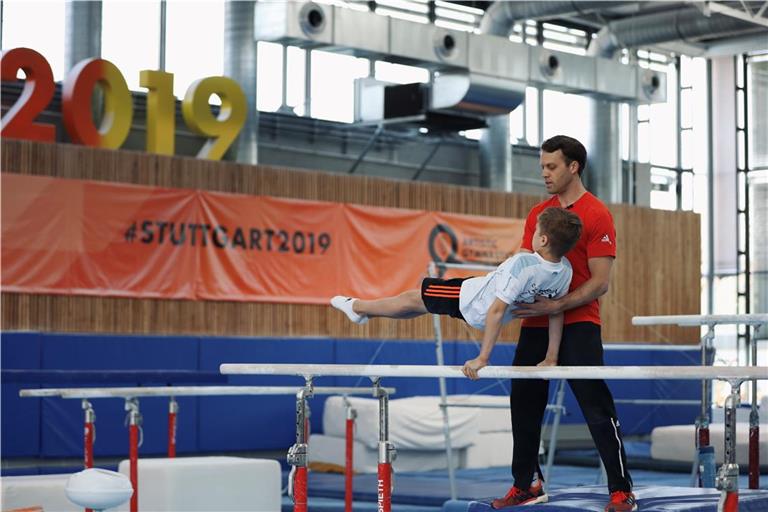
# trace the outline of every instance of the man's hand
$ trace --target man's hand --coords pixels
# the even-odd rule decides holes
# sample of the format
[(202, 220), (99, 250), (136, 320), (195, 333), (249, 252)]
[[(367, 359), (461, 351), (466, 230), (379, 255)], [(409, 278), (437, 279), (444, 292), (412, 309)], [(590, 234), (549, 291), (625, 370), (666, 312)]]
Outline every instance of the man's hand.
[(488, 361), (486, 359), (479, 357), (471, 360), (466, 361), (462, 369), (462, 373), (466, 376), (472, 380), (478, 380), (478, 371), (487, 365)]
[(525, 303), (519, 302), (515, 303), (516, 309), (514, 310), (515, 316), (523, 318), (528, 317), (551, 315), (561, 312), (558, 300), (554, 300), (546, 297), (546, 296), (537, 295), (535, 298), (533, 303)]
[(536, 365), (538, 367), (553, 366), (557, 366), (557, 360), (549, 359), (545, 359)]

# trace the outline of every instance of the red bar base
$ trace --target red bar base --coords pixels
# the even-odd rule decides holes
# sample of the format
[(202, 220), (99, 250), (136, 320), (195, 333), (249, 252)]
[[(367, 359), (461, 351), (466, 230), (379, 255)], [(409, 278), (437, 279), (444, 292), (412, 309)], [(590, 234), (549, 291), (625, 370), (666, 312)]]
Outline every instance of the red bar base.
[(168, 458), (175, 458), (176, 454), (176, 442), (177, 420), (177, 413), (169, 413), (168, 418)]
[(352, 512), (353, 479), (353, 443), (354, 419), (346, 419), (346, 442), (345, 465), (345, 512)]
[(738, 492), (733, 491), (729, 492), (725, 490), (721, 495), (720, 500), (718, 504), (718, 512), (738, 512)]
[(377, 488), (378, 502), (378, 506), (377, 510), (380, 512), (391, 512), (391, 463), (378, 463), (378, 484)]
[(130, 500), (130, 512), (138, 512), (138, 445), (139, 429), (138, 425), (129, 425), (129, 450), (130, 472), (130, 480), (134, 490), (133, 494)]
[(296, 472), (295, 472), (293, 488), (294, 498), (294, 512), (307, 512), (307, 467), (296, 467)]

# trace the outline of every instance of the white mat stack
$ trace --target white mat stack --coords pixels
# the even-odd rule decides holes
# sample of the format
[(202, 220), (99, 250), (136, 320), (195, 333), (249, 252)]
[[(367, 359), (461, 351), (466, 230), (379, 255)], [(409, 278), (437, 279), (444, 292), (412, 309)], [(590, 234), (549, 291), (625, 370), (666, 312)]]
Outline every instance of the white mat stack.
[[(442, 415), (439, 405), (441, 398), (433, 395), (389, 400), (389, 427), (390, 440), (399, 453), (393, 466), (399, 471), (421, 471), (447, 468), (444, 441)], [(511, 428), (508, 408), (492, 409), (453, 407), (449, 409), (452, 446), (455, 454), (454, 465), (458, 467), (487, 467), (497, 465), (508, 465), (511, 457)], [(346, 409), (344, 399), (338, 395), (326, 400), (323, 418), (324, 435), (312, 435), (309, 444), (309, 459), (311, 463), (320, 463), (342, 468), (344, 464), (345, 450)], [(357, 412), (354, 452), (354, 471), (364, 473), (376, 472), (378, 451), (378, 400), (370, 398), (348, 397), (349, 402)], [(457, 395), (449, 398), (451, 403), (494, 404), (508, 405), (508, 397), (481, 395)]]

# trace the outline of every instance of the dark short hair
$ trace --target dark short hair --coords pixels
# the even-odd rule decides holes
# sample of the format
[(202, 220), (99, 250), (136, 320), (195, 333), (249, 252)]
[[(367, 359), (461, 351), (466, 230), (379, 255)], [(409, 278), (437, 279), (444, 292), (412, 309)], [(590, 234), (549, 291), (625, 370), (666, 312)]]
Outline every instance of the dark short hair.
[(556, 135), (543, 142), (541, 149), (546, 152), (551, 153), (561, 150), (565, 158), (566, 164), (569, 165), (575, 160), (579, 165), (578, 174), (581, 176), (586, 164), (587, 153), (585, 147), (577, 139), (563, 135)]
[(558, 257), (562, 257), (575, 246), (581, 235), (582, 231), (582, 223), (579, 217), (575, 214), (563, 208), (555, 207), (548, 207), (539, 214), (537, 220), (540, 232), (548, 237), (549, 245), (554, 256)]

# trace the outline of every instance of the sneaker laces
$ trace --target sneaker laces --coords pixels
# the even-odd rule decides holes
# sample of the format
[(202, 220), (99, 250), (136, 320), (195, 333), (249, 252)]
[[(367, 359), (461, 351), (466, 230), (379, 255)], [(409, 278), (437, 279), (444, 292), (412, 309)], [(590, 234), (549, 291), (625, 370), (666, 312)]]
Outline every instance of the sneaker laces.
[(523, 492), (523, 490), (516, 487), (517, 486), (512, 486), (504, 498), (506, 500)]
[(615, 504), (623, 503), (629, 499), (632, 495), (632, 493), (627, 491), (616, 491), (611, 494), (611, 499), (610, 503)]

